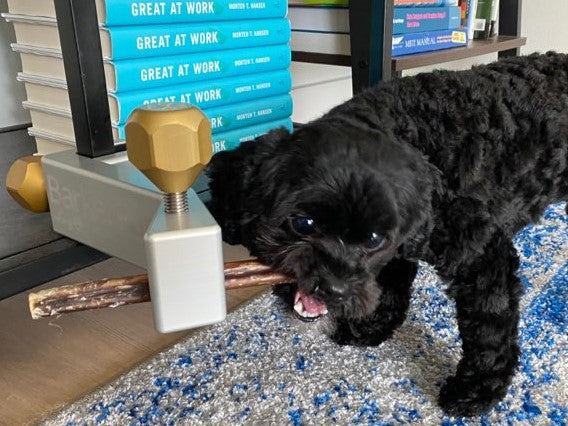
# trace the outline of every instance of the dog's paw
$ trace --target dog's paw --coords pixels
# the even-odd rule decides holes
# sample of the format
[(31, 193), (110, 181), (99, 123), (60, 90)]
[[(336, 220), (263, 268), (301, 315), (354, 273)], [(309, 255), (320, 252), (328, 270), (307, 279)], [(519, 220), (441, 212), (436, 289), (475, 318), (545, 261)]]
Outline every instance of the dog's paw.
[(330, 336), (331, 340), (340, 345), (345, 346), (352, 346), (356, 345), (355, 339), (351, 331), (349, 326), (345, 323), (339, 323), (336, 328), (334, 332)]
[(466, 377), (453, 376), (448, 378), (447, 382), (441, 389), (438, 402), (440, 406), (448, 415), (458, 417), (464, 417), (477, 416), (485, 413), (491, 410), (498, 402), (504, 398), (507, 390), (507, 385), (494, 378), (479, 379), (474, 376)]
[(334, 332), (330, 337), (336, 343), (340, 345), (359, 346), (363, 347), (378, 346), (393, 334), (376, 331), (377, 332), (367, 332), (363, 333), (356, 329), (351, 325), (346, 322), (340, 322), (337, 326)]

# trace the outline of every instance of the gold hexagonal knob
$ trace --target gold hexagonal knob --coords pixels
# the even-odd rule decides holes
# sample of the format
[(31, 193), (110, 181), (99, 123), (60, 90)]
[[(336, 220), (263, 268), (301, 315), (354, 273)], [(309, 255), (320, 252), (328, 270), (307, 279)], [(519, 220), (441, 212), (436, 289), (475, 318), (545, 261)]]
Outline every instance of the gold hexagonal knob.
[(186, 191), (193, 183), (199, 174), (209, 162), (213, 153), (210, 122), (200, 109), (183, 103), (155, 103), (136, 109), (131, 114), (126, 125), (126, 146), (129, 160), (159, 188), (166, 193), (181, 193)]
[(19, 203), (22, 207), (37, 213), (49, 212), (49, 207), (44, 174), (43, 173), (41, 162), (41, 156), (26, 156), (15, 161), (10, 168), (6, 177), (6, 189), (15, 201)]

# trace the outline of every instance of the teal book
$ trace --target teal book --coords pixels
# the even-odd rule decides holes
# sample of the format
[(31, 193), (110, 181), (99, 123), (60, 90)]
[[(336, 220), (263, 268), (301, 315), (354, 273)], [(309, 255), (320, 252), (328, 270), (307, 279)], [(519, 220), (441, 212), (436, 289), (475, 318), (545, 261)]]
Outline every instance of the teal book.
[(179, 55), (149, 58), (111, 61), (105, 64), (105, 71), (107, 86), (111, 92), (124, 92), (134, 90), (145, 90), (151, 88), (213, 79), (269, 71), (287, 68), (291, 62), (291, 54), (290, 47), (285, 44), (241, 49), (234, 49)]
[[(290, 94), (281, 95), (217, 107), (203, 110), (203, 112), (210, 120), (213, 134), (221, 133), (240, 128), (247, 127), (261, 123), (286, 118), (291, 116), (293, 108), (292, 98)], [(117, 126), (119, 140), (125, 140), (125, 123)]]
[(259, 99), (247, 102), (237, 104), (233, 104), (204, 110), (205, 115), (210, 119), (212, 127), (212, 133), (214, 134), (248, 126), (268, 121), (285, 118), (291, 116), (293, 108), (293, 102), (290, 94), (285, 94), (272, 97)]
[(208, 1), (186, 0), (182, 1), (172, 0), (146, 1), (122, 0), (97, 0), (97, 8), (100, 22), (106, 26), (129, 25), (141, 25), (170, 23), (257, 19), (275, 17), (285, 17), (287, 10), (287, 0), (280, 0), (259, 1), (255, 0), (218, 0)]
[[(286, 118), (280, 120), (272, 121), (221, 133), (213, 135), (212, 141), (214, 154), (222, 151), (231, 150), (237, 148), (241, 143), (253, 140), (267, 133), (271, 130), (279, 128), (286, 128), (289, 132), (293, 132), (293, 124), (291, 118)], [(209, 179), (204, 171), (198, 177), (192, 187), (193, 190), (199, 193), (207, 191), (209, 183)]]
[(214, 134), (212, 139), (213, 143), (213, 149), (214, 153), (237, 148), (242, 142), (253, 140), (273, 129), (283, 127), (292, 132), (293, 128), (292, 120), (288, 118), (272, 121), (238, 129)]
[(291, 75), (287, 69), (274, 71), (186, 84), (158, 88), (147, 90), (109, 94), (109, 101), (111, 116), (111, 120), (117, 124), (124, 124), (132, 111), (139, 106), (151, 103), (168, 102), (183, 102), (192, 104), (202, 109), (207, 109), (223, 105), (243, 102), (264, 97), (269, 97), (281, 94), (289, 93), (292, 87)]
[[(281, 18), (286, 16), (287, 10), (287, 0), (213, 0), (209, 1), (197, 0), (149, 0), (145, 1), (129, 0), (81, 0), (95, 2), (98, 24), (106, 26), (139, 25), (146, 25), (193, 22), (240, 20), (274, 18)], [(54, 0), (8, 0), (9, 13), (27, 16), (35, 16), (51, 18), (56, 18)]]
[(101, 44), (104, 56), (110, 59), (119, 60), (123, 59), (173, 55), (206, 51), (228, 49), (234, 49), (287, 43), (290, 38), (290, 23), (288, 19), (280, 18), (276, 19), (266, 19), (180, 24), (113, 27), (101, 30)]

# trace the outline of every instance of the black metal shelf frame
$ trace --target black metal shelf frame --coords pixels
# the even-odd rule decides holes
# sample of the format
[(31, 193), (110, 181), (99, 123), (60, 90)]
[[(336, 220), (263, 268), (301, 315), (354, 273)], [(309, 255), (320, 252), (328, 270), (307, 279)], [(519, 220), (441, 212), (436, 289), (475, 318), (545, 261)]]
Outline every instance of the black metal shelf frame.
[(113, 138), (100, 40), (98, 20), (95, 1), (91, 0), (54, 0), (69, 96), (74, 128), (77, 154), (93, 158), (116, 152)]

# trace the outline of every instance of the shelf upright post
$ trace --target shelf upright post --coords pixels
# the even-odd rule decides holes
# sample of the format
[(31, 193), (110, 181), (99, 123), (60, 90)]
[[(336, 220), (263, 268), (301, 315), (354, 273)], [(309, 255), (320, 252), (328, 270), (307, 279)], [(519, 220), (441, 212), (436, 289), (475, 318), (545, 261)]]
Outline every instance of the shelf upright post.
[[(522, 0), (500, 0), (499, 7), (499, 16), (498, 29), (499, 35), (503, 35), (520, 37), (521, 33), (522, 2)], [(500, 58), (520, 55), (520, 47), (506, 50), (498, 52), (498, 57)]]
[(97, 13), (94, 0), (55, 0), (55, 7), (70, 102), (77, 150), (78, 154), (93, 158), (116, 152), (113, 138), (100, 40)]
[(349, 2), (349, 15), (351, 58), (353, 93), (355, 94), (384, 80), (390, 79), (392, 71), (392, 36), (393, 14), (393, 0), (356, 0)]

